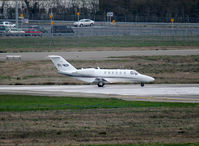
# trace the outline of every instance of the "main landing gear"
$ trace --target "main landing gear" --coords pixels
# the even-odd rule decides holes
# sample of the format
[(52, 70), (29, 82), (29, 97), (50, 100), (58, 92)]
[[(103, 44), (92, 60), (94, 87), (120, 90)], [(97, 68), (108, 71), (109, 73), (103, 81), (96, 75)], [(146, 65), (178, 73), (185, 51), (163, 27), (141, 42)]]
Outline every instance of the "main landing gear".
[(104, 85), (104, 83), (103, 82), (99, 82), (97, 85), (99, 86), (97, 87), (103, 87)]
[(141, 87), (144, 87), (144, 83), (141, 83)]

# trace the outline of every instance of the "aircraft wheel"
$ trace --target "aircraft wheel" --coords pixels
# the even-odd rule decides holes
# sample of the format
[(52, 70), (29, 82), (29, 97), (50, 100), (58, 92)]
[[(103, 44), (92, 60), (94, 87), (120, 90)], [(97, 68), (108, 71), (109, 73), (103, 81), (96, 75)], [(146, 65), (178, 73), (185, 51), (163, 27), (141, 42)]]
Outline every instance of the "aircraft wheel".
[(98, 87), (103, 87), (104, 85), (104, 83), (103, 82), (99, 82), (98, 85)]
[(141, 83), (141, 87), (144, 87), (144, 83)]

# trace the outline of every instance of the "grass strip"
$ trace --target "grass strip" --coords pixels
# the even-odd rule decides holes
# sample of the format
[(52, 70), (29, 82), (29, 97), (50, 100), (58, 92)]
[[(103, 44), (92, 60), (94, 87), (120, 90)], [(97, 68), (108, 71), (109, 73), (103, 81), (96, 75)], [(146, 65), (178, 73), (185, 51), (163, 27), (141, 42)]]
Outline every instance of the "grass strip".
[(0, 111), (27, 111), (48, 110), (53, 110), (74, 109), (89, 109), (110, 108), (126, 108), (147, 107), (194, 107), (198, 107), (199, 105), (198, 103), (174, 103), (156, 102), (152, 102), (132, 101), (127, 101), (119, 99), (111, 98), (106, 99), (92, 98), (71, 97), (55, 97), (41, 96), (21, 95), (0, 95)]
[[(171, 37), (149, 36), (143, 36), (139, 37), (133, 36), (110, 36), (108, 37), (79, 37), (81, 38), (75, 37), (57, 37), (53, 38), (53, 42), (52, 47), (57, 50), (65, 48), (89, 48), (110, 47), (140, 47), (171, 46), (199, 46), (199, 37), (197, 36), (186, 39), (183, 38), (185, 37), (175, 37), (175, 40)], [(17, 38), (13, 37), (15, 38), (4, 38), (0, 39), (0, 52), (21, 52), (42, 51), (52, 51), (48, 49), (51, 42), (51, 38), (42, 37), (36, 38), (29, 37), (27, 38)]]

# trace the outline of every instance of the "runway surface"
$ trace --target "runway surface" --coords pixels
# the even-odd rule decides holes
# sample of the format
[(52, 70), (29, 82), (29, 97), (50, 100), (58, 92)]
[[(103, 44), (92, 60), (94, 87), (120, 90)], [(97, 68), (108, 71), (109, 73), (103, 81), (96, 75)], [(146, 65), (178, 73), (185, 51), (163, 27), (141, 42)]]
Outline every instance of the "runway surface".
[(109, 98), (113, 97), (131, 101), (131, 100), (148, 101), (153, 101), (176, 102), (186, 102), (199, 103), (199, 84), (155, 84), (149, 85), (151, 84), (146, 84), (145, 87), (140, 87), (140, 85), (136, 84), (132, 84), (130, 85), (107, 85), (103, 88), (99, 88), (95, 85), (79, 85), (51, 86), (33, 86), (27, 85), (29, 86), (10, 86), (6, 85), (4, 86), (0, 85), (0, 94), (24, 94), (37, 95), (60, 96), (67, 96), (86, 97), (90, 97)]
[(48, 55), (60, 55), (69, 60), (98, 60), (115, 59), (110, 57), (133, 56), (154, 56), (169, 55), (174, 56), (178, 55), (182, 56), (191, 55), (199, 55), (199, 49), (186, 49), (184, 50), (152, 50), (134, 51), (92, 51), (74, 52), (34, 52), (16, 53), (0, 53), (0, 61), (6, 60), (7, 58), (7, 56), (18, 56), (22, 57), (19, 59), (24, 60), (48, 60)]

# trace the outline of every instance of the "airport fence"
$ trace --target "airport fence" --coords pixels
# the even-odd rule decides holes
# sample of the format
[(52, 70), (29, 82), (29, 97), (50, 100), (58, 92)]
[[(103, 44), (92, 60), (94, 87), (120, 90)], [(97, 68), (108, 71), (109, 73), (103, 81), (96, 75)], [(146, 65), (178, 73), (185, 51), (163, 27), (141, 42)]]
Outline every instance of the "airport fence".
[[(19, 34), (15, 34), (1, 33), (0, 40), (1, 43), (0, 50), (2, 53), (6, 50), (14, 48), (15, 50), (24, 48), (32, 48), (45, 49), (50, 47), (59, 48), (87, 47), (122, 47), (145, 46), (153, 46), (184, 45), (198, 45), (199, 39), (199, 24), (195, 23), (173, 23), (175, 24), (167, 23), (131, 23), (121, 22), (116, 24), (105, 22), (96, 22), (94, 26), (90, 27), (73, 27), (73, 22), (69, 21), (55, 21), (55, 25), (68, 25), (72, 27), (74, 33), (51, 33), (51, 26), (48, 21), (42, 20), (44, 21), (31, 21), (29, 25), (37, 25), (41, 26), (47, 30), (47, 32), (40, 35), (32, 34), (33, 35)], [(20, 24), (19, 27), (28, 27), (24, 24)]]

